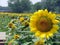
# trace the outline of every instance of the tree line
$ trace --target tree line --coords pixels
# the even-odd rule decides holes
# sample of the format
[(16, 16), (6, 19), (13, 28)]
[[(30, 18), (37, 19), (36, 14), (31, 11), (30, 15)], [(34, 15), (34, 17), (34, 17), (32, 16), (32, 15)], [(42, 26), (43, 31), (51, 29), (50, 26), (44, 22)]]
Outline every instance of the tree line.
[(19, 13), (28, 12), (34, 12), (40, 9), (48, 9), (48, 11), (57, 12), (55, 13), (60, 13), (60, 0), (41, 0), (41, 2), (36, 2), (38, 3), (32, 4), (33, 3), (29, 0), (8, 0), (8, 7), (10, 7), (11, 8), (13, 12)]

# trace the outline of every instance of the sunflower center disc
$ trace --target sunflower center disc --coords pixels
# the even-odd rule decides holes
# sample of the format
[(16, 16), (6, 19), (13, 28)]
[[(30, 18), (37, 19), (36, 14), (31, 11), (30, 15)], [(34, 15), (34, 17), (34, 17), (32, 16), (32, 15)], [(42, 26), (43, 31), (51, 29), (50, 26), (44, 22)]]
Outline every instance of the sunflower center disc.
[(37, 22), (37, 27), (40, 32), (46, 32), (50, 31), (52, 27), (52, 23), (51, 19), (50, 19), (46, 17), (41, 17)]

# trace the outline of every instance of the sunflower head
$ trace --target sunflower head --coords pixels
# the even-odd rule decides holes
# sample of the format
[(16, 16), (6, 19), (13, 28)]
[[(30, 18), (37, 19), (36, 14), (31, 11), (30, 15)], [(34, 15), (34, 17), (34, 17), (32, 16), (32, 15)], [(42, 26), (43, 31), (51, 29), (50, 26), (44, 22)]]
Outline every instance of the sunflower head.
[(32, 32), (35, 32), (35, 35), (40, 37), (41, 38), (45, 38), (45, 37), (49, 38), (51, 36), (56, 32), (57, 32), (58, 28), (59, 28), (57, 24), (57, 23), (60, 21), (56, 20), (56, 14), (51, 12), (47, 12), (49, 11), (46, 9), (44, 10), (40, 10), (36, 12), (31, 16), (30, 21), (30, 28)]
[(24, 17), (20, 17), (19, 21), (20, 19), (20, 22), (22, 22), (24, 21)]
[(20, 37), (17, 33), (15, 36), (14, 34), (14, 39), (18, 39)]
[(36, 44), (33, 45), (44, 45), (44, 41), (40, 40), (42, 41), (38, 41), (34, 43)]
[(12, 29), (16, 28), (15, 24), (11, 23), (9, 23), (8, 26), (10, 28), (14, 28)]
[(26, 21), (22, 23), (23, 25), (28, 26), (29, 26), (29, 23), (30, 22)]

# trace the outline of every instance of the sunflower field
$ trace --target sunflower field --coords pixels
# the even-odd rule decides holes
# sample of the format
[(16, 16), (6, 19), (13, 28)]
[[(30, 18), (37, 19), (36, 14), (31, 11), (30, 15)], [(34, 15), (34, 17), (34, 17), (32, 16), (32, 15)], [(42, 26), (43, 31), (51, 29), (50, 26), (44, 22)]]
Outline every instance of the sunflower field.
[(60, 14), (57, 14), (52, 12), (48, 12), (48, 10), (46, 9), (44, 10), (39, 10), (33, 13), (14, 13), (0, 12), (0, 32), (6, 32), (6, 38), (5, 45), (60, 45)]

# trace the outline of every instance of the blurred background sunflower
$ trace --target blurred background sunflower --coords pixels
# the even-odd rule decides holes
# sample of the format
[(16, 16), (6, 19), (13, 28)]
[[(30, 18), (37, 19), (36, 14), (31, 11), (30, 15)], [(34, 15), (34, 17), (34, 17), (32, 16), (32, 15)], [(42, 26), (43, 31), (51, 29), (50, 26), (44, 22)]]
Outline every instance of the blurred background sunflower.
[(35, 44), (33, 45), (44, 45), (44, 41), (42, 40), (35, 42)]

